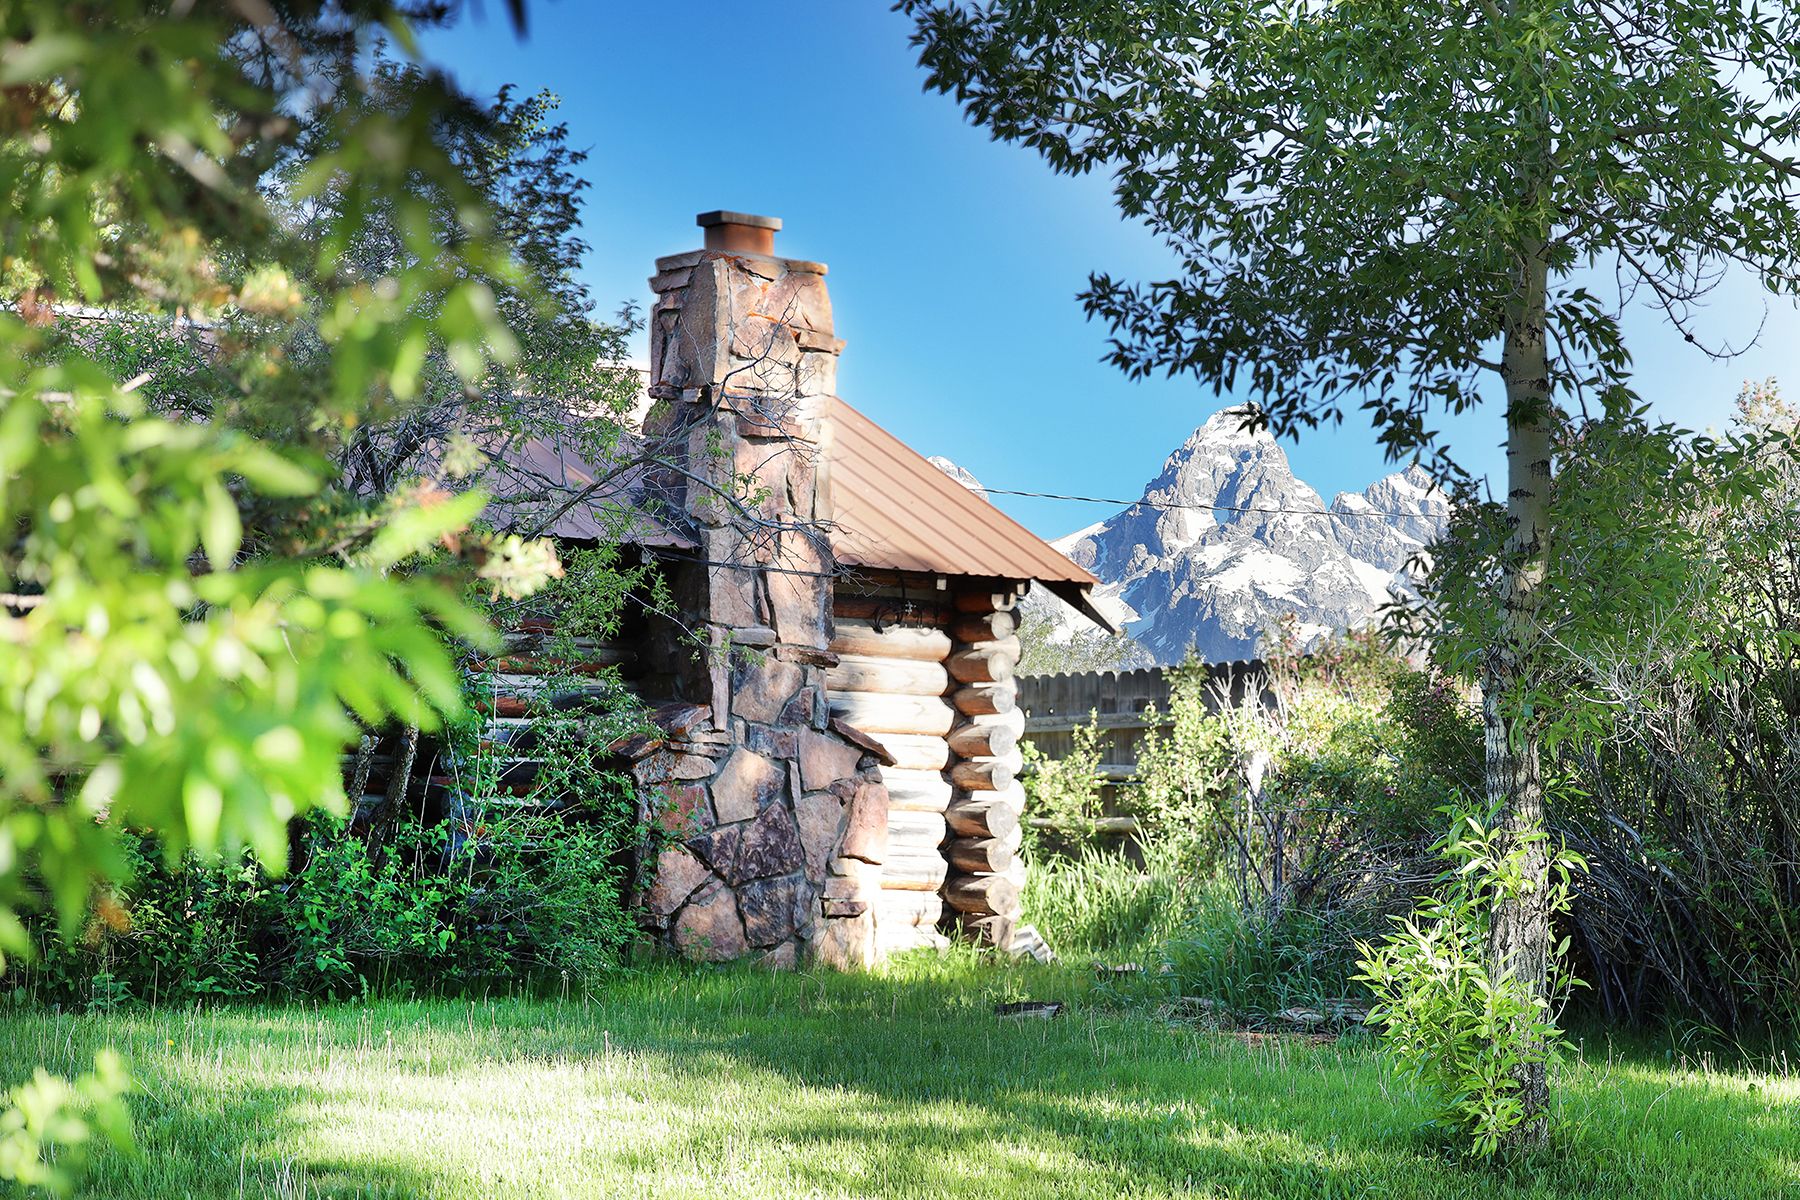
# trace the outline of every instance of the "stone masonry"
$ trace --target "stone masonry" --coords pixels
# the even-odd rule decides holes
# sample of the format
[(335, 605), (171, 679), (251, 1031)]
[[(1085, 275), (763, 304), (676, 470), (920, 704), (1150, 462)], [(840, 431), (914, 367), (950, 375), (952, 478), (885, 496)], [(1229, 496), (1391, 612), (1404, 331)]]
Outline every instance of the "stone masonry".
[(715, 961), (748, 957), (778, 968), (813, 960), (845, 967), (871, 964), (875, 955), (871, 909), (886, 841), (888, 799), (876, 769), (888, 757), (878, 744), (833, 719), (826, 698), (825, 669), (830, 666), (832, 553), (820, 524), (831, 516), (827, 479), (819, 468), (822, 408), (834, 389), (838, 353), (823, 265), (773, 256), (773, 219), (718, 212), (701, 216), (707, 248), (657, 260), (651, 321), (651, 407), (645, 435), (677, 449), (678, 466), (657, 482), (700, 544), (693, 561), (671, 563), (671, 580), (687, 629), (652, 650), (672, 694), (656, 715), (664, 735), (638, 746), (633, 771), (646, 790), (664, 798), (657, 817), (672, 836), (641, 899), (644, 918), (666, 944), (691, 957)]

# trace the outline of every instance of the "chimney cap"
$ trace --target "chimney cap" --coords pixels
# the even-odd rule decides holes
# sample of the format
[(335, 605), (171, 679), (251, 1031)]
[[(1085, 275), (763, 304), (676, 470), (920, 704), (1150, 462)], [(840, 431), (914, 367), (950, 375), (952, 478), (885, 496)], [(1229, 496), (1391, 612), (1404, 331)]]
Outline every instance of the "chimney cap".
[(703, 228), (711, 229), (718, 226), (735, 225), (756, 229), (763, 229), (772, 232), (779, 231), (783, 224), (780, 218), (771, 217), (727, 210), (716, 210), (696, 215), (696, 224)]
[(774, 255), (774, 233), (782, 227), (781, 219), (725, 210), (717, 210), (697, 215), (696, 223), (705, 229), (704, 246), (706, 250), (729, 254)]

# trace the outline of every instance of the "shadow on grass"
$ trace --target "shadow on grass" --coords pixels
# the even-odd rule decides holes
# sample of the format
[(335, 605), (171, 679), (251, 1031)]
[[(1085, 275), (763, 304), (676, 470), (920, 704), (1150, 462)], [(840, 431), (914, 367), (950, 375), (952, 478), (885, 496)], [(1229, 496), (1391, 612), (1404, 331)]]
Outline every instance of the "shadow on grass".
[[(795, 986), (781, 1021), (738, 1020), (722, 1005), (715, 1030), (672, 1043), (653, 1034), (645, 1044), (668, 1057), (670, 1069), (712, 1078), (721, 1067), (713, 1056), (780, 1077), (793, 1089), (838, 1089), (846, 1095), (843, 1115), (771, 1114), (765, 1134), (797, 1144), (861, 1143), (893, 1167), (891, 1180), (912, 1179), (911, 1148), (985, 1168), (984, 1179), (1032, 1178), (1061, 1192), (1093, 1184), (1095, 1194), (1177, 1194), (1196, 1187), (1232, 1196), (1536, 1196), (1666, 1198), (1800, 1196), (1800, 1114), (1740, 1074), (1682, 1071), (1638, 1057), (1578, 1065), (1565, 1074), (1559, 1093), (1560, 1130), (1551, 1149), (1525, 1158), (1486, 1163), (1466, 1161), (1428, 1122), (1422, 1102), (1399, 1087), (1370, 1047), (1312, 1047), (1292, 1040), (1246, 1045), (1227, 1035), (1170, 1028), (1150, 1020), (1093, 1012), (1046, 1024), (997, 1021), (992, 1002), (1015, 997), (999, 971), (996, 984), (945, 988), (940, 980), (883, 979), (825, 982), (813, 998)], [(800, 1182), (828, 1190), (846, 1182), (839, 1174), (804, 1167), (822, 1155), (801, 1155)], [(932, 1106), (964, 1117), (952, 1125), (913, 1115)], [(1034, 1176), (1045, 1147), (1055, 1148), (1059, 1164)], [(893, 1035), (929, 1029), (906, 1053)]]
[[(1734, 1074), (1680, 1075), (1634, 1058), (1579, 1067), (1559, 1092), (1571, 1127), (1547, 1154), (1499, 1167), (1462, 1163), (1423, 1127), (1424, 1112), (1366, 1049), (1238, 1041), (1092, 1009), (1080, 978), (1059, 973), (928, 969), (871, 977), (656, 971), (577, 1003), (427, 1003), (163, 1014), (74, 1023), (65, 1044), (125, 1040), (149, 1091), (139, 1108), (142, 1158), (105, 1164), (106, 1195), (122, 1196), (752, 1195), (1031, 1196), (1212, 1194), (1237, 1197), (1440, 1196), (1695, 1197), (1800, 1195), (1800, 1137), (1793, 1114)], [(1040, 1023), (996, 1020), (992, 1004), (1027, 992), (1073, 1001), (1074, 1015)]]
[(415, 1200), (432, 1195), (440, 1182), (433, 1174), (401, 1162), (337, 1159), (292, 1149), (304, 1134), (304, 1111), (316, 1097), (307, 1088), (246, 1086), (189, 1091), (163, 1071), (139, 1069), (139, 1081), (144, 1090), (133, 1106), (139, 1153), (103, 1157), (82, 1195), (117, 1200), (132, 1197), (196, 1200), (230, 1197), (269, 1200)]

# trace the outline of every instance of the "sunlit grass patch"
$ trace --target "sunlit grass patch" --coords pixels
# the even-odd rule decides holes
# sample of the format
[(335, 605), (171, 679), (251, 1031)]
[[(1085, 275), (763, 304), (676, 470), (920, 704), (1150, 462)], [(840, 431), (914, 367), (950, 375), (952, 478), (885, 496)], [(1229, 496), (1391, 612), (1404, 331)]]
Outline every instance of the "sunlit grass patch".
[[(569, 1001), (447, 1001), (56, 1016), (15, 1012), (0, 1019), (0, 1070), (15, 1078), (40, 1061), (67, 1071), (106, 1043), (126, 1053), (145, 1089), (136, 1101), (142, 1155), (102, 1157), (91, 1195), (125, 1200), (195, 1197), (779, 1197), (1289, 1197), (1318, 1200), (1339, 1196), (1647, 1197), (1800, 1196), (1800, 1083), (1790, 1070), (1599, 1051), (1567, 1069), (1557, 1094), (1564, 1127), (1553, 1150), (1529, 1163), (1469, 1166), (1424, 1124), (1424, 1109), (1367, 1043), (1316, 1046), (1288, 1038), (1246, 1042), (1099, 1003), (1085, 972), (997, 967), (960, 957), (907, 962), (875, 977), (660, 969)], [(993, 1004), (1023, 998), (1064, 999), (1071, 1013), (1052, 1021), (998, 1021)]]

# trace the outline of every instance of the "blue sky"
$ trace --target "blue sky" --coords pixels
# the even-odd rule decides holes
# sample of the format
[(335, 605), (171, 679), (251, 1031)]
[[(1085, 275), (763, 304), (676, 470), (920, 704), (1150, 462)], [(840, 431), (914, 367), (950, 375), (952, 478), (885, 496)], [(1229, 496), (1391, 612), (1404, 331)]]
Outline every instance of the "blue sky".
[[(486, 14), (427, 40), (427, 54), (483, 94), (506, 83), (558, 93), (574, 145), (590, 148), (586, 276), (603, 308), (646, 299), (654, 258), (699, 246), (694, 214), (719, 207), (782, 217), (777, 252), (828, 262), (838, 335), (848, 340), (839, 373), (840, 394), (920, 451), (953, 456), (991, 487), (1134, 498), (1170, 451), (1224, 401), (1191, 379), (1131, 381), (1102, 362), (1106, 329), (1085, 319), (1075, 298), (1092, 269), (1138, 279), (1167, 276), (1170, 258), (1151, 234), (1116, 215), (1107, 178), (1055, 176), (1032, 151), (993, 142), (945, 97), (923, 92), (905, 21), (882, 0), (658, 0), (651, 3), (536, 0), (526, 40), (515, 38), (499, 0), (487, 0)], [(1759, 347), (1730, 363), (1713, 363), (1646, 311), (1628, 320), (1640, 391), (1662, 416), (1696, 428), (1723, 421), (1741, 380), (1779, 374), (1800, 389), (1800, 315), (1787, 306), (1771, 309)], [(1296, 472), (1326, 496), (1363, 486), (1388, 470), (1371, 432), (1356, 413), (1339, 428), (1314, 431), (1288, 447)], [(1112, 510), (1097, 505), (1001, 497), (995, 501), (1041, 535), (1056, 536), (1096, 521)], [(1499, 411), (1488, 407), (1446, 425), (1457, 458), (1479, 472), (1498, 469)], [(1702, 327), (1741, 339), (1764, 319), (1757, 288), (1734, 280), (1715, 293)]]

